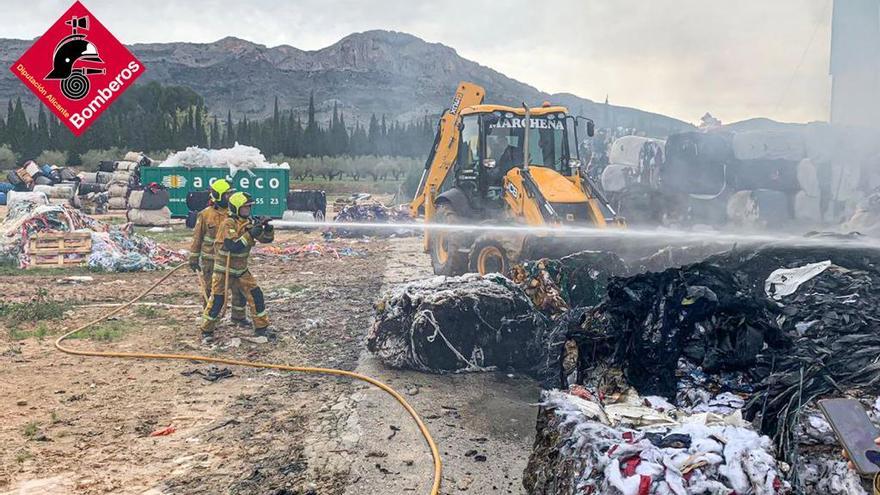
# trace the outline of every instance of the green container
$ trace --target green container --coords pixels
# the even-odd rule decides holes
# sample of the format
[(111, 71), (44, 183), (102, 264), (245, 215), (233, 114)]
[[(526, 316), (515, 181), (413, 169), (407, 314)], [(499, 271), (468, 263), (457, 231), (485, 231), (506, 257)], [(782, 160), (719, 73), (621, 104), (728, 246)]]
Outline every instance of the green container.
[(191, 191), (207, 190), (212, 181), (222, 178), (228, 180), (237, 191), (249, 193), (255, 199), (254, 216), (269, 216), (275, 218), (281, 218), (286, 208), (287, 196), (289, 189), (289, 169), (269, 168), (238, 171), (234, 177), (229, 177), (229, 170), (221, 168), (152, 167), (141, 167), (140, 172), (142, 185), (154, 182), (165, 185), (169, 192), (170, 200), (168, 205), (173, 217), (186, 217), (189, 211), (186, 202), (187, 194)]

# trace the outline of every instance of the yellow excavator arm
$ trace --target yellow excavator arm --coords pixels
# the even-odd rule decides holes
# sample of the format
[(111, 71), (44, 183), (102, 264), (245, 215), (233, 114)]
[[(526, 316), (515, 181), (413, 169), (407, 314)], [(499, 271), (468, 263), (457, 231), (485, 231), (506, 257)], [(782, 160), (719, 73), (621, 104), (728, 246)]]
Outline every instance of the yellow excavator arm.
[(457, 156), (459, 143), (459, 135), (457, 128), (462, 109), (481, 104), (485, 96), (485, 89), (470, 82), (461, 82), (458, 86), (451, 107), (444, 112), (440, 120), (434, 144), (426, 162), (424, 171), (414, 198), (410, 204), (410, 214), (414, 217), (418, 217), (422, 211), (429, 222), (433, 206), (434, 196), (446, 179), (455, 162)]

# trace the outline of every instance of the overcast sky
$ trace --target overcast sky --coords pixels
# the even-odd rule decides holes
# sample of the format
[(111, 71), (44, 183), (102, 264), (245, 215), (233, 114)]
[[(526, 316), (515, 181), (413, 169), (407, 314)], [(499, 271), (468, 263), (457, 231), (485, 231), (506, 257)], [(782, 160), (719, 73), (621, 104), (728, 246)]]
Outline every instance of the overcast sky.
[[(612, 103), (658, 112), (695, 123), (706, 110), (727, 123), (759, 115), (785, 121), (827, 120), (831, 85), (828, 70), (831, 0), (471, 0), (424, 1), (416, 0), (223, 0), (153, 1), (84, 0), (84, 4), (123, 42), (212, 41), (231, 35), (270, 46), (288, 44), (303, 49), (319, 49), (352, 32), (379, 29), (402, 31), (455, 48), (461, 55), (547, 92), (569, 92), (601, 102), (607, 94)], [(0, 37), (31, 38), (39, 35), (72, 3), (66, 0), (0, 0), (4, 17)]]

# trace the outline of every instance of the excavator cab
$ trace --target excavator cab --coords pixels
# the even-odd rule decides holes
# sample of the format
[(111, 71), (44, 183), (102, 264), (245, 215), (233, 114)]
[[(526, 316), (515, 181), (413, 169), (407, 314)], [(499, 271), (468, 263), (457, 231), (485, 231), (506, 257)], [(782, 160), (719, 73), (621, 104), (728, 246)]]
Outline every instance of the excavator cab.
[[(427, 223), (445, 224), (542, 226), (586, 225), (603, 228), (620, 220), (584, 172), (578, 151), (578, 119), (569, 115), (566, 108), (546, 103), (536, 108), (482, 104), (483, 89), (469, 83), (461, 83), (452, 108), (444, 114), (416, 196), (409, 208), (415, 216), (423, 212)], [(472, 229), (459, 231), (447, 228), (426, 231), (426, 251), (430, 253), (435, 274), (454, 275), (470, 271), (482, 273), (497, 272), (506, 273), (511, 263), (527, 257), (543, 256), (529, 248), (540, 235), (530, 235), (526, 229), (520, 232), (500, 234)], [(592, 121), (586, 119), (588, 136), (593, 132)], [(471, 103), (455, 107), (456, 102)]]

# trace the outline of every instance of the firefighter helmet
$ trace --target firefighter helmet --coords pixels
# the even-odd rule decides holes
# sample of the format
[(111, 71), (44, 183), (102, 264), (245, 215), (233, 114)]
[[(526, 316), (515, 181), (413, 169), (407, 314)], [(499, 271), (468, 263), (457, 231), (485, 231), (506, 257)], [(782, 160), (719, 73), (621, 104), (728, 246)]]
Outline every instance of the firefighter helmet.
[(220, 203), (224, 194), (231, 189), (230, 184), (224, 179), (218, 179), (211, 184), (210, 189), (210, 199), (216, 204)]
[(231, 215), (240, 216), (240, 209), (245, 206), (250, 206), (254, 204), (254, 200), (249, 194), (242, 192), (236, 192), (229, 197), (229, 210)]

